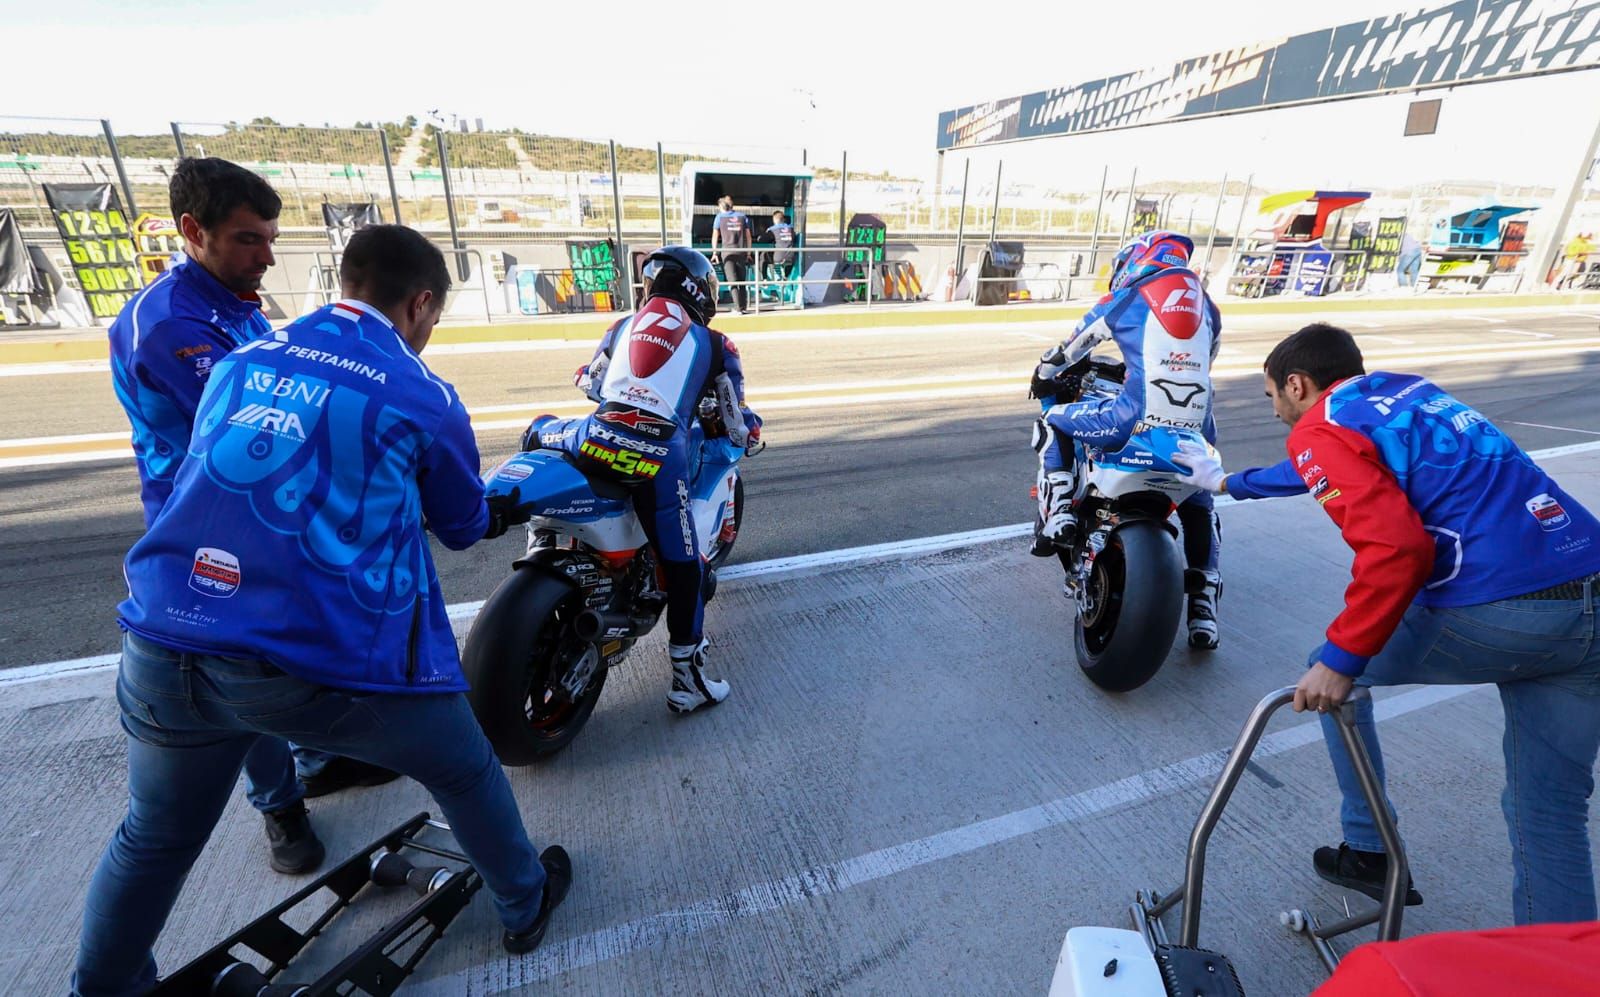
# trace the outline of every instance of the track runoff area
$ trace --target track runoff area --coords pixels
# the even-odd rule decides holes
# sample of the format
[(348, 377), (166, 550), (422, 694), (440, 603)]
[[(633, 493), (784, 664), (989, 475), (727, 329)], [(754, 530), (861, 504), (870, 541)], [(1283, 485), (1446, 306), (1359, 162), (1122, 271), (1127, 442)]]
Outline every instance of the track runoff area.
[[(1287, 683), (1339, 600), (1346, 555), (1321, 511), (1293, 500), (1225, 505), (1223, 649), (1207, 659), (1178, 649), (1151, 685), (1121, 698), (1096, 692), (1075, 672), (1056, 570), (1022, 553), (1032, 473), (1025, 372), (1061, 327), (1011, 320), (979, 327), (756, 333), (739, 339), (773, 450), (747, 464), (747, 526), (707, 621), (735, 696), (722, 710), (675, 724), (660, 707), (665, 655), (652, 635), (612, 682), (591, 725), (555, 764), (512, 773), (532, 834), (577, 848), (578, 885), (544, 949), (521, 961), (498, 956), (486, 903), (465, 913), (415, 977), (418, 993), (501, 992), (548, 980), (582, 993), (634, 988), (702, 989), (709, 979), (734, 989), (953, 992), (985, 979), (1002, 989), (1042, 991), (1067, 926), (1122, 923), (1134, 889), (1175, 882), (1189, 823), (1247, 709), (1264, 691)], [(137, 532), (136, 481), (125, 449), (75, 450), (121, 434), (104, 372), (38, 370), (0, 382), (64, 415), (51, 438), (24, 437), (22, 421), (0, 415), (0, 500), (8, 523), (2, 720), (18, 731), (2, 776), (9, 799), (73, 811), (60, 834), (30, 837), (9, 817), (20, 858), (40, 869), (0, 916), (48, 950), (0, 966), (10, 992), (59, 989), (91, 860), (122, 808), (111, 678), (118, 559)], [(1487, 412), (1587, 503), (1600, 502), (1600, 430), (1591, 396), (1600, 332), (1596, 309), (1343, 316), (1377, 369), (1421, 370)], [(1426, 905), (1408, 912), (1407, 933), (1505, 923), (1510, 868), (1498, 811), (1498, 711), (1492, 693), (1454, 688), (1399, 691), (1383, 699), (1392, 780)], [(1277, 909), (1317, 902), (1334, 914), (1346, 899), (1309, 878), (1309, 849), (1334, 835), (1331, 780), (1312, 723), (1279, 721), (1218, 837), (1204, 937), (1230, 953), (1257, 992), (1304, 992), (1317, 982), (1315, 959), (1267, 926)], [(589, 343), (520, 349), (456, 347), (428, 358), (473, 408), (486, 464), (507, 455), (531, 414), (582, 408), (566, 382)], [(171, 967), (277, 900), (288, 884), (226, 885), (256, 858), (250, 814), (232, 807), (192, 881), (161, 955)], [(1299, 321), (1280, 317), (1229, 322), (1218, 374), (1223, 451), (1231, 467), (1275, 461), (1284, 451), (1258, 381), (1261, 356)], [(417, 788), (398, 785), (324, 801), (314, 813), (335, 856), (428, 803)], [(439, 559), (453, 616), (464, 626), (516, 556), (513, 542)]]

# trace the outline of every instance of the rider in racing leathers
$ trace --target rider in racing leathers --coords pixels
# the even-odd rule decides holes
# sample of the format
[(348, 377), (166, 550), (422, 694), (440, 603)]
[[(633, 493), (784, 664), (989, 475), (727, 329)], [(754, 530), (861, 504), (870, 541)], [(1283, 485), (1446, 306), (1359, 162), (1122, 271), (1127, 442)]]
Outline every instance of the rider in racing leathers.
[[(1034, 445), (1040, 456), (1038, 479), (1039, 514), (1033, 552), (1044, 557), (1071, 543), (1076, 527), (1072, 504), (1077, 487), (1072, 437), (1106, 453), (1122, 448), (1140, 423), (1199, 430), (1210, 443), (1217, 438), (1211, 404), (1210, 366), (1218, 351), (1221, 316), (1188, 264), (1194, 245), (1187, 237), (1168, 231), (1155, 231), (1134, 238), (1119, 250), (1112, 265), (1109, 292), (1081, 319), (1067, 340), (1044, 354), (1034, 377), (1034, 395), (1045, 399), (1045, 410), (1035, 428)], [(1204, 574), (1204, 585), (1188, 598), (1188, 641), (1193, 648), (1212, 649), (1218, 645), (1217, 604), (1221, 586), (1219, 563), (1220, 534), (1211, 493), (1199, 490), (1178, 506), (1187, 566)], [(1123, 389), (1116, 398), (1058, 404), (1053, 389), (1097, 344), (1114, 339), (1126, 367)]]
[(707, 672), (703, 623), (703, 570), (689, 492), (689, 430), (703, 396), (713, 391), (728, 437), (734, 445), (749, 446), (759, 441), (761, 420), (744, 405), (742, 364), (733, 342), (707, 326), (715, 314), (719, 288), (714, 269), (704, 255), (688, 247), (670, 245), (649, 254), (642, 267), (645, 300), (637, 312), (610, 326), (589, 364), (578, 371), (577, 382), (600, 407), (592, 415), (578, 419), (536, 418), (523, 436), (522, 447), (560, 449), (572, 455), (587, 473), (600, 473), (630, 485), (634, 507), (659, 558), (666, 584), (669, 649), (673, 675), (667, 703), (673, 712), (686, 712), (725, 700), (731, 687)]

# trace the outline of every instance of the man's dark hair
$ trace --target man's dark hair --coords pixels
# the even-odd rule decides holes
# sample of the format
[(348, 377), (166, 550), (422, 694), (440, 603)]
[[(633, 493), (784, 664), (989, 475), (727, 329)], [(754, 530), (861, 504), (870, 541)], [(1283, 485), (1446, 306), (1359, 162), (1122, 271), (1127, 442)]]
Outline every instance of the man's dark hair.
[(370, 226), (359, 230), (352, 235), (343, 253), (340, 269), (341, 283), (351, 291), (359, 291), (363, 300), (381, 310), (387, 310), (403, 303), (423, 290), (432, 291), (436, 303), (442, 303), (452, 283), (442, 252), (419, 233), (405, 226), (385, 224)]
[(1363, 357), (1353, 337), (1348, 331), (1326, 323), (1313, 323), (1302, 328), (1280, 342), (1269, 354), (1264, 364), (1264, 371), (1279, 389), (1283, 388), (1290, 374), (1297, 373), (1305, 375), (1320, 389), (1346, 378), (1365, 374)]
[(173, 221), (178, 222), (185, 213), (193, 216), (203, 229), (214, 230), (241, 205), (248, 207), (264, 220), (274, 220), (279, 216), (282, 205), (281, 198), (265, 180), (251, 171), (220, 158), (183, 158), (178, 164), (169, 181), (169, 203)]
[(781, 209), (775, 209), (772, 214), (779, 217), (781, 221), (787, 223), (789, 219), (788, 215)]

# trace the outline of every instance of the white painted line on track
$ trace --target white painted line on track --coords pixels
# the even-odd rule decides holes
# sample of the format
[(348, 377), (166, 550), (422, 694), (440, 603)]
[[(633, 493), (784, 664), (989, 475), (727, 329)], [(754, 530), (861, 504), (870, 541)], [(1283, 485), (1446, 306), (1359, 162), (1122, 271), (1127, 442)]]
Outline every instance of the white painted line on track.
[[(751, 391), (751, 407), (760, 412), (903, 402), (916, 403), (950, 399), (984, 397), (1022, 397), (1030, 370), (1013, 373), (987, 372), (771, 386)], [(0, 469), (83, 463), (110, 460), (130, 460), (132, 451), (125, 447), (40, 455), (4, 456), (5, 451), (52, 442), (66, 444), (127, 439), (125, 434), (105, 433), (79, 436), (0, 440)], [(534, 415), (544, 412), (561, 416), (586, 415), (593, 403), (576, 394), (566, 397), (470, 408), (475, 432), (523, 429)], [(1504, 360), (1506, 344), (1479, 344), (1472, 346), (1406, 346), (1367, 351), (1368, 367), (1386, 367), (1422, 363), (1434, 365)], [(1519, 357), (1574, 354), (1600, 348), (1600, 337), (1543, 340), (1518, 345)], [(1241, 359), (1238, 353), (1224, 352), (1225, 360), (1211, 371), (1214, 379), (1260, 375), (1259, 358)], [(482, 420), (478, 416), (520, 412), (516, 418)], [(813, 391), (860, 392), (809, 396)]]
[(1590, 430), (1567, 427), (1516, 421), (1511, 421), (1510, 424), (1528, 427), (1562, 431), (1594, 436), (1600, 436), (1600, 432)]
[(133, 454), (127, 446), (120, 448), (44, 455), (26, 456), (0, 457), (0, 469), (35, 467), (103, 461), (129, 461)]
[[(695, 935), (751, 917), (760, 916), (1034, 834), (1079, 823), (1213, 781), (1225, 763), (1230, 749), (1223, 748), (1147, 770), (1083, 791), (828, 864), (814, 866), (728, 894), (553, 943), (520, 958), (498, 957), (429, 983), (429, 989), (444, 993), (500, 994), (639, 952), (682, 942)], [(1424, 687), (1375, 701), (1374, 716), (1380, 723), (1462, 697), (1484, 686), (1452, 685)], [(1262, 737), (1251, 756), (1264, 760), (1323, 741), (1321, 722), (1312, 719)]]
[(1413, 345), (1415, 340), (1399, 337), (1371, 334), (1362, 334), (1361, 338), (1365, 339), (1385, 342), (1403, 345)]
[(1522, 330), (1513, 328), (1497, 328), (1494, 332), (1504, 334), (1510, 334), (1539, 339), (1555, 339), (1554, 334), (1539, 332)]
[[(719, 580), (727, 581), (792, 573), (845, 564), (897, 559), (1025, 536), (1032, 530), (1032, 523), (1017, 523), (1002, 526), (731, 565), (719, 572)], [(102, 655), (0, 669), (0, 688), (80, 674), (87, 674), (115, 667), (119, 654)], [(1527, 452), (1536, 461), (1600, 450), (1600, 441), (1593, 441)], [(447, 605), (448, 618), (454, 623), (472, 619), (482, 607), (483, 600)], [(1275, 500), (1270, 499), (1241, 502), (1228, 496), (1218, 496), (1215, 501), (1218, 507), (1234, 505), (1252, 506)]]

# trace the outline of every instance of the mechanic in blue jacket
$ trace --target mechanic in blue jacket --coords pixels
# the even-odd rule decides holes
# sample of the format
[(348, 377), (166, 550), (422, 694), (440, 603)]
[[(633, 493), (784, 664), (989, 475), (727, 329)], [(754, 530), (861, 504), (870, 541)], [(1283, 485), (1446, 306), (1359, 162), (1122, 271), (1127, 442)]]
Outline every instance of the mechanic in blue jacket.
[(558, 845), (536, 857), (503, 772), (462, 693), (467, 687), (423, 528), (454, 550), (502, 533), (518, 517), (513, 496), (486, 502), (469, 415), (452, 387), (420, 361), (451, 281), (441, 253), (413, 229), (376, 225), (354, 234), (341, 260), (344, 299), (236, 349), (216, 365), (199, 402), (193, 436), (163, 512), (125, 559), (129, 596), (119, 607), (124, 635), (117, 694), (129, 740), (130, 807), (91, 879), (73, 988), (82, 995), (143, 993), (157, 978), (152, 948), (184, 879), (217, 822), (251, 745), (262, 735), (284, 737), (402, 772), (428, 788), (493, 896), (511, 953), (535, 948), (570, 881), (570, 861)]
[[(114, 389), (130, 423), (147, 530), (171, 494), (173, 479), (187, 449), (196, 406), (213, 366), (235, 347), (272, 332), (257, 293), (266, 272), (275, 262), (273, 250), (281, 201), (271, 187), (256, 174), (224, 160), (187, 158), (179, 162), (169, 182), (169, 205), (186, 243), (186, 258), (135, 295), (108, 329)], [(326, 854), (310, 823), (303, 799), (308, 791), (297, 776), (316, 783), (333, 760), (274, 738), (259, 738), (246, 757), (244, 769), (247, 798), (263, 816), (272, 868), (287, 875), (313, 871)]]

